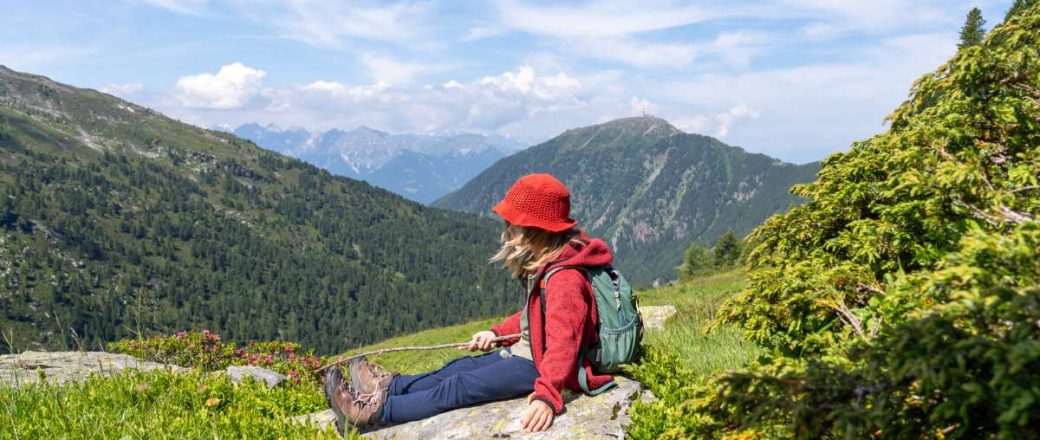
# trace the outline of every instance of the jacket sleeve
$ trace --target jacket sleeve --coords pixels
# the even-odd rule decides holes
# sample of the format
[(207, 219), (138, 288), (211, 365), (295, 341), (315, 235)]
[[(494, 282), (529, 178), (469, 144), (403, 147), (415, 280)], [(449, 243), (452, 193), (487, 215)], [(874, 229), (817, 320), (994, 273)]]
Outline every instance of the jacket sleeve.
[[(520, 318), (522, 311), (521, 310), (507, 318), (500, 323), (492, 326), (490, 330), (497, 336), (502, 336), (520, 333)], [(500, 342), (500, 346), (506, 347), (514, 344), (519, 341), (519, 338), (513, 338), (508, 340)]]
[(540, 400), (550, 405), (556, 414), (560, 414), (564, 408), (561, 392), (570, 377), (577, 373), (577, 360), (582, 341), (582, 335), (589, 309), (589, 305), (583, 291), (585, 284), (585, 280), (582, 274), (575, 270), (565, 270), (551, 277), (546, 287), (545, 353), (539, 367), (539, 377), (535, 383), (532, 400)]

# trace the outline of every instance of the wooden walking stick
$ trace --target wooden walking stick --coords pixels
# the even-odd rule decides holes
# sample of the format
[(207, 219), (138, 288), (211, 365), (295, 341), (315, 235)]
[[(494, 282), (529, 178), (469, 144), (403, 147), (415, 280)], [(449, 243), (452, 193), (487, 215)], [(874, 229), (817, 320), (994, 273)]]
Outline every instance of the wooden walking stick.
[[(451, 348), (461, 348), (467, 346), (471, 341), (466, 342), (442, 344), (427, 346), (410, 346), (386, 348), (352, 355), (351, 356), (339, 359), (324, 366), (316, 371), (323, 371), (334, 366), (340, 365), (354, 359), (362, 357), (379, 355), (390, 352), (409, 351), (423, 351), (444, 349)], [(510, 334), (512, 335), (499, 336), (491, 339), (491, 342), (500, 342), (520, 337), (520, 334)]]

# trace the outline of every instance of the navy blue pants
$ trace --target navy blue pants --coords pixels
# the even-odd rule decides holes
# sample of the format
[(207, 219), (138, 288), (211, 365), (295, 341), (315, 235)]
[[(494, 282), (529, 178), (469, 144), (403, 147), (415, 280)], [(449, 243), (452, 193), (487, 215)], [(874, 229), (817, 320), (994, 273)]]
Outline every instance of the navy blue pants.
[(531, 393), (538, 373), (531, 361), (517, 356), (503, 357), (499, 350), (476, 357), (465, 357), (452, 361), (440, 369), (426, 374), (396, 376), (391, 383), (387, 400), (382, 411), (381, 420), (383, 424), (399, 423), (423, 419), (452, 409), (484, 402), (512, 398)]

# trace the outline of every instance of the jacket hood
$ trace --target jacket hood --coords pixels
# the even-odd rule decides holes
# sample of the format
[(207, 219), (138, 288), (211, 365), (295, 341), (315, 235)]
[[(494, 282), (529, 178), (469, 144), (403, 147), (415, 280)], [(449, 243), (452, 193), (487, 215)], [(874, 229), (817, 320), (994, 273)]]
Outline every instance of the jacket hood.
[(558, 266), (569, 266), (598, 267), (612, 264), (612, 252), (606, 243), (602, 240), (598, 238), (591, 238), (583, 232), (580, 232), (580, 237), (588, 243), (584, 245), (578, 245), (572, 244), (565, 248), (558, 258), (551, 263), (546, 269)]

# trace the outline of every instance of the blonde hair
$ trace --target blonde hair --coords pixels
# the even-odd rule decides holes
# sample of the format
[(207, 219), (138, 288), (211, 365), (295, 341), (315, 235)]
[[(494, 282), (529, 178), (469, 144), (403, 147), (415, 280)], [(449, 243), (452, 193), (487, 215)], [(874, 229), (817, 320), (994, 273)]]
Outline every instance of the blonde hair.
[(536, 271), (542, 266), (558, 256), (568, 244), (575, 244), (581, 246), (587, 244), (574, 229), (561, 232), (552, 232), (537, 228), (507, 224), (501, 236), (501, 246), (495, 255), (490, 258), (490, 262), (502, 262), (503, 266), (516, 278), (521, 278), (525, 275)]

